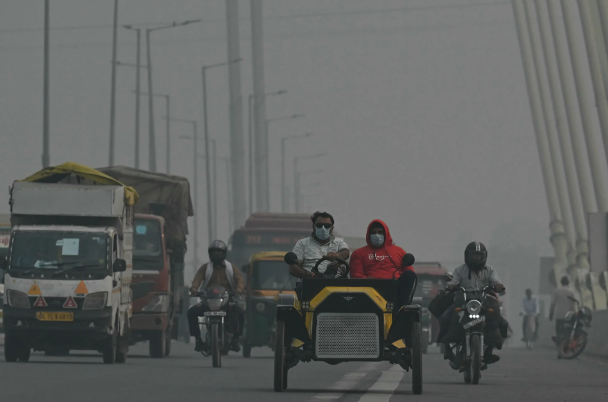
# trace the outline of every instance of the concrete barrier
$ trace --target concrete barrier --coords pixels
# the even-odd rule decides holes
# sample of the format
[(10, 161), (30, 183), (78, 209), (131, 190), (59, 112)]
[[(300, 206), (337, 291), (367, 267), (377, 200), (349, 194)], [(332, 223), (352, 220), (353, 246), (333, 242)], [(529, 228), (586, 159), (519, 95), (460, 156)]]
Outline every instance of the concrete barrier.
[[(600, 356), (608, 358), (608, 310), (601, 310), (599, 311), (594, 311), (590, 328), (585, 328), (585, 331), (589, 334), (587, 346), (584, 353)], [(539, 327), (537, 345), (540, 346), (555, 347), (555, 345), (550, 338), (555, 335), (555, 321), (549, 321), (547, 317), (540, 317), (539, 322)]]

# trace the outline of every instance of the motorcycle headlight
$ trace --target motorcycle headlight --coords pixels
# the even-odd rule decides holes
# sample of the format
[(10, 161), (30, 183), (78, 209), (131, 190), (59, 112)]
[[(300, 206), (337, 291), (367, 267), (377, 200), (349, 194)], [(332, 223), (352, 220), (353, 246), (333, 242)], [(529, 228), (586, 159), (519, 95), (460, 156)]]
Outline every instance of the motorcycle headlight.
[(27, 294), (19, 291), (13, 290), (8, 290), (6, 293), (9, 306), (20, 308), (25, 308), (30, 309), (30, 304), (29, 299)]
[(150, 301), (147, 305), (142, 308), (142, 312), (163, 312), (168, 309), (169, 299), (167, 294), (156, 294)]
[(262, 302), (258, 302), (256, 305), (256, 307), (257, 311), (261, 312), (265, 310), (265, 304)]
[(222, 306), (224, 301), (224, 299), (220, 298), (218, 299), (207, 299), (207, 303), (209, 307), (210, 310), (213, 311), (219, 310)]
[(101, 309), (105, 307), (106, 305), (108, 294), (107, 292), (100, 292), (87, 295), (82, 306), (82, 310), (92, 310)]
[(469, 314), (473, 315), (477, 315), (481, 312), (482, 306), (480, 302), (476, 300), (472, 300), (467, 303), (466, 307)]

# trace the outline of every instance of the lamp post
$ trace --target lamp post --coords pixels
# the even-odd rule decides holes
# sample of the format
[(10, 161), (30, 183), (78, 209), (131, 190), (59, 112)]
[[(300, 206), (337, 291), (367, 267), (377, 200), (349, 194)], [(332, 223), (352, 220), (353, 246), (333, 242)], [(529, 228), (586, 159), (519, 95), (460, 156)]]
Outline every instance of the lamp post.
[(297, 135), (293, 136), (285, 137), (281, 139), (281, 212), (286, 214), (287, 210), (286, 184), (285, 181), (285, 144), (287, 140), (309, 137), (313, 134), (311, 133), (307, 133), (305, 134)]
[[(253, 101), (256, 97), (253, 93), (248, 96), (248, 134), (249, 150), (248, 155), (249, 161), (248, 188), (249, 214), (254, 213), (254, 179), (253, 181), (254, 173), (254, 165), (253, 161), (255, 157), (253, 135), (253, 119), (252, 115)], [(266, 93), (260, 96), (264, 99), (269, 96), (276, 96), (284, 94), (288, 91), (284, 90), (278, 90), (280, 91)]]
[(110, 117), (110, 128), (109, 151), (109, 166), (113, 166), (115, 158), (114, 154), (115, 148), (115, 128), (116, 112), (115, 114), (116, 106), (116, 67), (117, 45), (118, 8), (118, 0), (114, 0), (113, 27), (112, 61), (111, 80), (111, 94)]
[[(291, 115), (278, 117), (276, 118), (266, 119), (264, 126), (266, 135), (266, 138), (268, 138), (269, 130), (269, 126), (271, 122), (275, 122), (282, 121), (297, 119), (298, 118), (305, 117), (305, 114), (293, 114)], [(266, 198), (270, 201), (270, 195), (269, 197), (270, 189), (269, 184), (265, 191), (269, 193)], [(266, 177), (269, 177), (270, 172), (269, 169), (269, 162), (267, 166), (268, 171), (266, 173)], [(284, 207), (284, 199), (283, 201), (284, 196), (282, 196), (282, 210)], [(281, 194), (285, 193), (284, 192), (283, 188), (281, 188)], [(270, 210), (270, 204), (269, 207)]]
[(44, 11), (44, 58), (43, 62), (44, 66), (43, 70), (43, 124), (42, 165), (44, 169), (50, 165), (50, 158), (49, 145), (50, 141), (49, 136), (49, 63), (49, 16), (50, 0), (45, 0)]
[[(300, 200), (299, 201), (300, 195), (300, 190), (299, 181), (300, 175), (298, 171), (298, 161), (301, 159), (312, 159), (324, 156), (327, 153), (320, 153), (318, 154), (301, 156), (294, 158), (294, 198), (295, 212), (297, 213), (299, 212)], [(311, 172), (307, 172), (307, 174), (317, 173), (323, 171), (319, 169)]]
[[(203, 108), (204, 128), (204, 139), (205, 155), (210, 155), (209, 142), (209, 129), (208, 118), (207, 95), (206, 72), (210, 69), (222, 66), (226, 66), (230, 64), (239, 62), (243, 59), (239, 58), (231, 61), (201, 66), (202, 76)], [(210, 163), (210, 158), (205, 158), (206, 170), (206, 178), (208, 185), (207, 190), (207, 202), (209, 206), (212, 206), (211, 191), (209, 184), (211, 180)], [(213, 222), (213, 218), (210, 207), (208, 208), (208, 221), (210, 224), (210, 231), (211, 229), (211, 223)], [(211, 232), (209, 232), (210, 237), (209, 241), (212, 241)]]
[[(141, 93), (140, 82), (141, 53), (141, 28), (135, 28), (130, 25), (125, 25), (124, 28), (128, 30), (136, 31), (137, 42), (136, 51), (136, 88), (135, 93), (140, 94)], [(139, 169), (140, 165), (140, 155), (139, 151), (140, 135), (140, 96), (136, 96), (135, 124), (135, 168)]]
[(151, 50), (150, 34), (154, 31), (162, 30), (186, 25), (199, 22), (202, 20), (198, 19), (196, 20), (188, 20), (180, 23), (174, 22), (169, 25), (146, 29), (147, 62), (148, 68), (148, 86), (149, 126), (149, 170), (156, 173), (156, 150), (154, 126), (153, 90), (152, 77)]
[[(161, 97), (165, 99), (166, 113), (166, 119), (165, 117), (166, 123), (166, 173), (170, 174), (171, 170), (170, 169), (170, 157), (171, 153), (170, 138), (170, 124), (171, 120), (170, 109), (170, 96), (165, 94), (155, 93), (151, 96), (157, 97)], [(145, 96), (149, 96), (148, 92), (143, 92), (139, 95)]]
[(193, 256), (195, 269), (198, 267), (198, 260), (197, 251), (199, 246), (198, 239), (198, 218), (199, 214), (197, 213), (198, 205), (198, 165), (197, 161), (198, 149), (197, 121), (185, 119), (172, 118), (169, 120), (174, 121), (192, 124), (193, 129), (193, 133), (192, 137), (188, 136), (180, 136), (181, 139), (188, 139), (193, 140), (193, 170), (194, 204), (195, 204), (194, 209), (195, 210), (194, 217), (194, 258)]
[[(231, 162), (229, 157), (221, 157), (213, 155), (211, 157), (212, 160), (222, 160), (225, 164), (225, 168), (227, 191), (227, 196), (229, 200), (232, 199), (232, 192), (231, 169)], [(231, 233), (234, 227), (233, 218), (232, 214), (228, 213), (229, 227), (229, 233)], [(216, 170), (214, 168), (214, 179), (213, 177), (214, 187), (217, 182)], [(200, 154), (198, 158), (206, 159), (205, 155)], [(217, 196), (216, 192), (214, 199), (214, 204), (216, 204)], [(217, 209), (213, 211), (217, 216)]]

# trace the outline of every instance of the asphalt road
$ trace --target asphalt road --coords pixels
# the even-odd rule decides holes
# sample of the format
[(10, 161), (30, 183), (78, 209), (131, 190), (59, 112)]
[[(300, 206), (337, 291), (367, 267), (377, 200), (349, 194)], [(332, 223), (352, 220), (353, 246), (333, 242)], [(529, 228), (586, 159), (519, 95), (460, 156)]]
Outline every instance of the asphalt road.
[(47, 357), (39, 353), (33, 354), (29, 363), (6, 363), (0, 357), (0, 401), (49, 402), (90, 402), (114, 400), (127, 401), (203, 401), (207, 402), (226, 401), (302, 402), (306, 401), (373, 402), (422, 401), (523, 401), (580, 401), (591, 402), (608, 400), (608, 360), (586, 357), (571, 361), (557, 360), (554, 351), (541, 349), (530, 351), (512, 348), (501, 351), (502, 360), (483, 373), (480, 385), (465, 385), (461, 375), (451, 370), (436, 351), (424, 356), (424, 390), (422, 395), (413, 395), (411, 391), (411, 375), (387, 363), (350, 363), (333, 366), (315, 362), (299, 365), (290, 371), (289, 387), (284, 393), (273, 393), (272, 388), (272, 355), (269, 349), (254, 349), (251, 358), (245, 359), (238, 355), (225, 357), (221, 369), (211, 368), (211, 359), (192, 352), (193, 346), (175, 342), (172, 356), (164, 359), (147, 358), (147, 344), (132, 346), (128, 362), (123, 365), (104, 365), (100, 355), (74, 352), (64, 357)]

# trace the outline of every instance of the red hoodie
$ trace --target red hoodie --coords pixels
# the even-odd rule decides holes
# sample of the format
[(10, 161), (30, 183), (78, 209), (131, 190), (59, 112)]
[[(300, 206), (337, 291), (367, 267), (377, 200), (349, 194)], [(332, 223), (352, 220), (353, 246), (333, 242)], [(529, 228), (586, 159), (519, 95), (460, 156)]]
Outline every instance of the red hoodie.
[[(379, 220), (373, 220), (368, 227), (366, 237), (367, 246), (358, 249), (353, 252), (350, 258), (350, 274), (351, 278), (365, 278), (372, 277), (376, 279), (392, 279), (394, 273), (394, 279), (399, 278), (403, 270), (409, 270), (414, 271), (412, 267), (401, 268), (402, 259), (406, 252), (400, 247), (394, 245), (389, 229), (383, 221)], [(385, 240), (384, 245), (377, 248), (372, 245), (369, 234), (371, 227), (374, 223), (379, 223), (384, 227), (385, 235)]]

